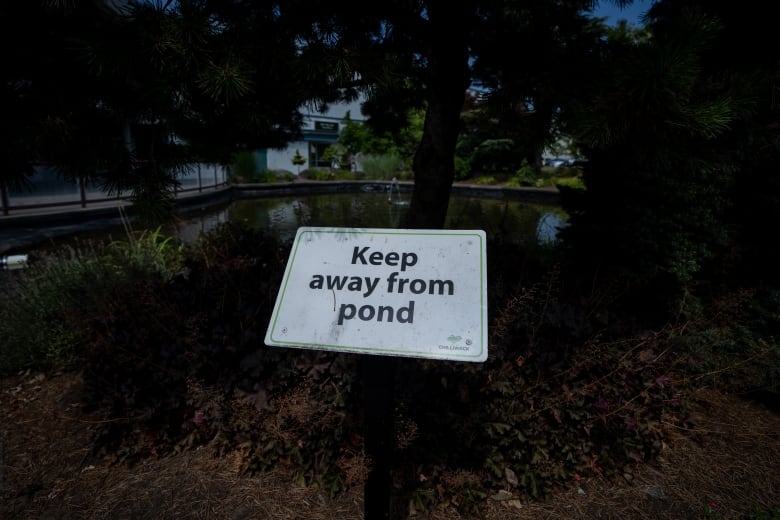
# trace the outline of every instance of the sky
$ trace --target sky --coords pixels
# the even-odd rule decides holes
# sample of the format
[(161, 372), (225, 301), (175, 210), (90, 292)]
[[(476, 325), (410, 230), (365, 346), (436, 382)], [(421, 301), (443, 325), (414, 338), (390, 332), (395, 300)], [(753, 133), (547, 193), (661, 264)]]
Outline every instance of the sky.
[(592, 11), (595, 17), (607, 17), (607, 25), (615, 25), (621, 19), (626, 19), (631, 25), (641, 25), (640, 17), (654, 4), (653, 0), (634, 0), (632, 4), (622, 9), (616, 6), (613, 0), (598, 0), (598, 7)]

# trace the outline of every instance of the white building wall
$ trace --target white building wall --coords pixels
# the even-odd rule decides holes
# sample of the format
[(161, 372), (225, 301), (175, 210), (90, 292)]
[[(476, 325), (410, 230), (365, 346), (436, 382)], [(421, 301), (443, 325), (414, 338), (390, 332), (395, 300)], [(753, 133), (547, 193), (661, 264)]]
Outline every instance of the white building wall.
[(365, 118), (361, 112), (361, 106), (364, 98), (360, 97), (354, 101), (347, 103), (335, 103), (328, 106), (325, 111), (319, 112), (316, 106), (303, 106), (300, 110), (303, 117), (302, 131), (307, 134), (304, 139), (289, 143), (286, 148), (266, 150), (266, 168), (274, 171), (283, 170), (297, 174), (299, 170), (298, 166), (292, 164), (292, 160), (297, 149), (306, 160), (306, 163), (300, 166), (301, 171), (311, 168), (309, 161), (312, 152), (311, 143), (323, 141), (317, 139), (318, 130), (315, 123), (337, 123), (339, 132), (345, 127), (342, 122), (348, 112), (352, 121), (364, 122)]
[(287, 147), (283, 149), (267, 149), (267, 169), (275, 171), (280, 170), (289, 171), (295, 174), (298, 172), (298, 167), (291, 162), (297, 149), (303, 157), (307, 158), (307, 162), (300, 167), (301, 171), (308, 168), (308, 143), (304, 141), (290, 142)]

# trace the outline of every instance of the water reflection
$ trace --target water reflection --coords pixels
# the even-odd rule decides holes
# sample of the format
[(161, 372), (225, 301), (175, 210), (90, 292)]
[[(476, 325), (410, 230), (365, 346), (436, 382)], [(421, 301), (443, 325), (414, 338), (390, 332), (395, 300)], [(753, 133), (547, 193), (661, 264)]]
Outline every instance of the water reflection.
[[(230, 221), (244, 223), (250, 227), (275, 236), (284, 241), (292, 240), (300, 226), (321, 226), (383, 228), (400, 228), (409, 205), (389, 204), (385, 193), (374, 193), (368, 192), (319, 195), (300, 195), (284, 197), (246, 199), (234, 201), (226, 206), (186, 217), (177, 224), (175, 233), (186, 242), (194, 241), (200, 233), (216, 228), (219, 224)], [(497, 238), (530, 246), (554, 242), (559, 229), (566, 224), (566, 215), (558, 206), (507, 200), (458, 196), (451, 197), (445, 228), (450, 229), (483, 229), (491, 240)]]
[(567, 224), (565, 216), (562, 212), (545, 212), (539, 219), (536, 232), (537, 238), (540, 243), (552, 243), (556, 241), (558, 237), (558, 232)]

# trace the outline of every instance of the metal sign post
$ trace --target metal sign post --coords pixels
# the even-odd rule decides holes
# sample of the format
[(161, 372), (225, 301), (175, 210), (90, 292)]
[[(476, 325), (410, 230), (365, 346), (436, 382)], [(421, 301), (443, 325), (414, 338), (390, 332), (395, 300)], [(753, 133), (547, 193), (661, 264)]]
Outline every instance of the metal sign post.
[(394, 445), (394, 384), (396, 359), (391, 357), (373, 356), (364, 356), (362, 360), (364, 391), (364, 438), (365, 450), (368, 461), (368, 472), (364, 487), (364, 520), (390, 520), (392, 510), (392, 456)]

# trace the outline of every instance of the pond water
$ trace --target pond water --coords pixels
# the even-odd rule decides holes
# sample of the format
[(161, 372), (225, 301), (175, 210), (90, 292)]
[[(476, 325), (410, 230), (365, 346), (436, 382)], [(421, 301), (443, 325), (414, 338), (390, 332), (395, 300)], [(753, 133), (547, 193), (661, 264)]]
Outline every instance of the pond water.
[[(185, 243), (193, 243), (202, 232), (208, 232), (223, 223), (240, 222), (285, 241), (292, 240), (299, 226), (322, 226), (376, 228), (399, 228), (408, 209), (409, 194), (394, 194), (391, 199), (385, 190), (364, 192), (347, 191), (335, 193), (275, 195), (255, 196), (238, 192), (238, 199), (197, 211), (189, 211), (178, 215), (175, 223), (164, 228), (163, 233), (177, 237)], [(489, 239), (499, 239), (529, 247), (556, 242), (559, 228), (565, 225), (567, 217), (558, 204), (496, 197), (452, 194), (445, 225), (446, 229), (483, 229)], [(59, 225), (43, 228), (25, 228), (0, 230), (0, 242), (9, 247), (0, 250), (0, 256), (51, 251), (78, 243), (97, 241), (102, 242), (128, 239), (119, 217), (77, 224)]]
[[(206, 232), (225, 222), (241, 222), (250, 227), (275, 236), (284, 241), (293, 239), (298, 228), (302, 226), (319, 226), (381, 228), (399, 228), (410, 205), (402, 200), (389, 200), (387, 193), (345, 193), (252, 198), (235, 200), (226, 205), (183, 217), (175, 226), (172, 232), (186, 242), (192, 242), (202, 232)], [(566, 215), (558, 205), (524, 201), (452, 195), (445, 225), (446, 229), (483, 229), (490, 240), (496, 238), (530, 245), (554, 242), (560, 227), (566, 224)]]

